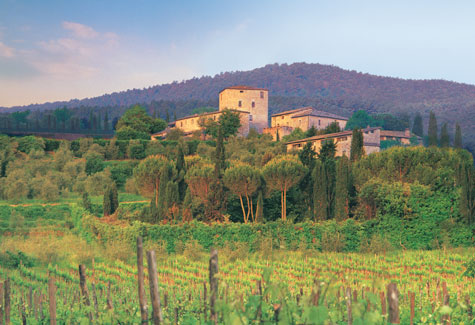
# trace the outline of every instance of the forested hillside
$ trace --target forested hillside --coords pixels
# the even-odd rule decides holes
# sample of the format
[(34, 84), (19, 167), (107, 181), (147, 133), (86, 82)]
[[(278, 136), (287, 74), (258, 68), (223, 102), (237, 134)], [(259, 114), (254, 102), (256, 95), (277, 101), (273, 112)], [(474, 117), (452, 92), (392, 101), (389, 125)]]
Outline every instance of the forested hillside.
[(475, 86), (440, 80), (406, 80), (397, 78), (383, 77), (346, 70), (333, 66), (302, 63), (289, 64), (275, 64), (245, 72), (226, 72), (212, 77), (206, 76), (185, 81), (109, 94), (94, 98), (8, 108), (2, 111), (55, 109), (64, 106), (72, 108), (82, 107), (82, 111), (86, 112), (90, 106), (99, 111), (107, 107), (111, 117), (122, 114), (126, 107), (138, 103), (147, 104), (151, 113), (155, 112), (165, 118), (166, 111), (179, 117), (189, 114), (194, 108), (202, 106), (217, 106), (218, 91), (228, 86), (239, 84), (268, 88), (270, 92), (270, 113), (304, 105), (313, 105), (319, 109), (347, 115), (357, 110), (362, 109), (372, 113), (387, 112), (397, 115), (403, 113), (413, 116), (417, 111), (422, 114), (427, 125), (429, 111), (434, 111), (439, 118), (439, 122), (448, 122), (453, 125), (458, 121), (462, 127), (465, 145), (473, 151), (475, 147), (475, 133), (472, 128), (475, 123)]

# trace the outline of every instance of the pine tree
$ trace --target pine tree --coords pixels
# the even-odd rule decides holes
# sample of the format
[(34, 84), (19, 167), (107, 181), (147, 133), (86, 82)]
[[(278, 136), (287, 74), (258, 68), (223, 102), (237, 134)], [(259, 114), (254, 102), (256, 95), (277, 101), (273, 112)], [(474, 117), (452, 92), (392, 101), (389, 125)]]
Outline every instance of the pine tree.
[(450, 138), (448, 133), (447, 124), (448, 123), (444, 123), (441, 129), (440, 142), (440, 146), (444, 148), (445, 148), (449, 147), (450, 143)]
[(458, 149), (461, 149), (462, 147), (462, 136), (461, 129), (459, 123), (456, 123), (455, 137), (454, 142), (454, 147)]
[(423, 122), (421, 114), (418, 112), (415, 117), (414, 120), (413, 124), (412, 133), (413, 133), (418, 136), (423, 137)]
[(337, 221), (341, 221), (347, 219), (349, 215), (350, 205), (350, 186), (351, 178), (350, 171), (351, 165), (347, 157), (343, 155), (339, 160), (337, 164), (336, 174), (335, 197), (335, 217)]
[(431, 146), (437, 146), (438, 144), (438, 137), (437, 122), (435, 114), (434, 114), (431, 110), (429, 119), (428, 136), (428, 145)]
[(365, 154), (364, 147), (364, 143), (363, 132), (359, 129), (353, 129), (350, 153), (350, 158), (351, 162), (354, 162), (360, 159)]

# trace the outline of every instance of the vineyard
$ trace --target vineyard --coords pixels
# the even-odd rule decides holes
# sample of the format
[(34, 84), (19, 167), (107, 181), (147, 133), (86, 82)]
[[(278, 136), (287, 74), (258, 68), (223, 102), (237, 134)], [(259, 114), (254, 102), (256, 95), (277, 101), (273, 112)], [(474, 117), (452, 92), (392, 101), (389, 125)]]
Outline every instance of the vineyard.
[[(154, 323), (177, 324), (221, 323), (228, 324), (270, 323), (289, 324), (421, 324), (470, 324), (474, 322), (473, 309), (475, 281), (472, 274), (468, 274), (469, 262), (475, 252), (472, 248), (458, 251), (404, 251), (381, 255), (346, 253), (317, 253), (293, 252), (276, 250), (271, 253), (233, 260), (219, 253), (209, 261), (207, 256), (172, 255), (165, 257), (157, 256), (156, 263), (158, 277), (157, 298), (149, 298), (151, 278), (148, 270), (152, 263), (148, 253), (144, 268), (137, 268), (142, 263), (109, 262), (101, 261), (88, 266), (68, 265), (30, 268), (22, 264), (15, 270), (0, 267), (0, 297), (6, 297), (1, 310), (2, 317), (8, 317), (13, 324), (40, 324), (57, 322), (61, 324), (88, 324), (91, 320), (98, 324), (140, 324), (141, 318)], [(139, 301), (138, 286), (141, 271), (144, 284), (143, 309)]]

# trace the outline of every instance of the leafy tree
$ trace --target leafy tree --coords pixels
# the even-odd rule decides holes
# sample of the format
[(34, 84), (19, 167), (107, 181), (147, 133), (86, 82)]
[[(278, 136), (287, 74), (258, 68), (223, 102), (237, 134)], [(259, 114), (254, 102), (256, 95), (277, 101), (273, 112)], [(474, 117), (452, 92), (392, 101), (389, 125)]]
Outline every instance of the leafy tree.
[(303, 148), (303, 149), (298, 152), (298, 156), (303, 165), (310, 169), (311, 170), (313, 170), (313, 166), (315, 162), (315, 158), (316, 154), (314, 150), (313, 149), (312, 144), (311, 142), (307, 142)]
[(143, 159), (146, 157), (144, 144), (139, 140), (130, 140), (127, 149), (127, 155), (129, 159)]
[(17, 127), (18, 127), (22, 124), (26, 124), (27, 122), (27, 118), (30, 114), (30, 111), (28, 110), (24, 111), (17, 111), (10, 114), (10, 115), (15, 122), (16, 126)]
[(462, 147), (462, 134), (461, 129), (459, 123), (456, 123), (455, 137), (454, 142), (454, 147), (458, 149), (461, 149)]
[(327, 127), (322, 130), (321, 130), (318, 132), (316, 132), (320, 135), (335, 133), (341, 132), (341, 129), (338, 122), (331, 122)]
[(200, 202), (206, 205), (208, 201), (209, 197), (210, 189), (210, 185), (213, 179), (213, 173), (214, 167), (210, 164), (203, 163), (194, 165), (190, 168), (188, 170), (185, 176), (185, 180), (188, 186), (191, 195), (198, 198)]
[(317, 134), (317, 130), (313, 124), (312, 127), (308, 129), (305, 133), (305, 137), (309, 137), (316, 136)]
[[(255, 215), (254, 217), (252, 197), (258, 189), (260, 185), (260, 175), (258, 170), (248, 165), (240, 164), (226, 170), (224, 174), (224, 183), (231, 192), (239, 197), (242, 210), (244, 223), (248, 223), (250, 215), (253, 222), (257, 221)], [(246, 198), (247, 208), (245, 208), (243, 198)]]
[(336, 145), (331, 138), (322, 142), (322, 145), (318, 154), (317, 155), (319, 159), (323, 162), (334, 159), (336, 152)]
[(45, 142), (43, 138), (39, 137), (31, 136), (24, 136), (17, 139), (18, 145), (17, 150), (28, 154), (33, 150), (38, 151), (36, 150), (44, 151), (45, 146)]
[(86, 160), (85, 171), (87, 175), (91, 175), (101, 171), (104, 170), (104, 160), (102, 156), (94, 152), (90, 153), (86, 156)]
[(153, 203), (158, 207), (159, 198), (160, 194), (160, 183), (162, 175), (169, 172), (169, 170), (173, 168), (173, 166), (166, 157), (162, 156), (149, 156), (140, 162), (140, 163), (134, 170), (133, 174), (140, 191), (144, 196), (151, 198)]
[(150, 139), (150, 135), (149, 133), (135, 130), (133, 128), (126, 126), (116, 131), (116, 138), (119, 140), (124, 140), (139, 139), (146, 140)]
[(445, 148), (449, 147), (450, 143), (450, 140), (447, 127), (447, 123), (444, 123), (441, 129), (440, 142), (440, 146), (444, 148)]
[(363, 132), (359, 129), (354, 129), (352, 133), (352, 137), (350, 153), (350, 158), (351, 162), (353, 162), (357, 161), (362, 157), (365, 155), (364, 147), (364, 143)]
[(413, 133), (418, 136), (423, 137), (423, 122), (421, 114), (418, 112), (415, 117), (414, 120), (413, 124), (412, 133)]
[(435, 113), (431, 111), (430, 114), (429, 120), (428, 135), (428, 142), (429, 146), (437, 146), (438, 144), (438, 137), (437, 122), (436, 118)]
[[(118, 122), (116, 126), (117, 133), (117, 137), (124, 140), (133, 139), (138, 139), (149, 138), (149, 134), (152, 133), (158, 132), (166, 128), (167, 124), (166, 122), (160, 119), (154, 119), (150, 116), (149, 116), (144, 108), (138, 105), (136, 105), (131, 108), (127, 110)], [(145, 133), (147, 136), (143, 137)]]
[(177, 178), (179, 197), (179, 201), (181, 202), (184, 198), (186, 191), (187, 186), (185, 180), (186, 168), (184, 155), (183, 144), (178, 145), (177, 159), (176, 160)]
[(287, 220), (286, 204), (287, 192), (290, 188), (299, 182), (306, 172), (306, 168), (297, 157), (290, 155), (284, 155), (273, 159), (266, 164), (263, 169), (263, 175), (268, 187), (273, 190), (277, 190), (281, 192), (281, 217), (283, 221)]
[(285, 142), (293, 141), (302, 139), (306, 138), (305, 132), (304, 132), (299, 128), (295, 128), (290, 134), (283, 137), (282, 136), (282, 141)]
[(53, 111), (53, 113), (55, 117), (57, 122), (59, 122), (62, 126), (62, 128), (65, 128), (66, 124), (67, 121), (71, 118), (72, 114), (72, 112), (68, 109), (65, 107), (61, 108), (57, 108), (57, 109)]
[(241, 126), (240, 116), (239, 112), (231, 110), (224, 110), (217, 121), (209, 119), (205, 119), (200, 122), (200, 125), (205, 128), (205, 133), (210, 135), (214, 138), (218, 138), (218, 134), (220, 127), (222, 132), (222, 136), (226, 139), (237, 134), (238, 131)]
[(364, 110), (359, 110), (354, 113), (353, 114), (348, 120), (345, 128), (348, 130), (360, 129), (365, 128), (368, 126), (380, 126), (378, 122), (377, 122)]
[(349, 217), (350, 209), (350, 191), (352, 186), (351, 181), (351, 166), (350, 162), (346, 156), (342, 156), (338, 161), (336, 171), (335, 199), (335, 216), (336, 220), (340, 221), (344, 220)]
[(119, 158), (119, 147), (117, 144), (117, 140), (116, 138), (112, 138), (107, 144), (105, 147), (105, 152), (104, 150), (105, 158), (108, 160), (115, 160)]

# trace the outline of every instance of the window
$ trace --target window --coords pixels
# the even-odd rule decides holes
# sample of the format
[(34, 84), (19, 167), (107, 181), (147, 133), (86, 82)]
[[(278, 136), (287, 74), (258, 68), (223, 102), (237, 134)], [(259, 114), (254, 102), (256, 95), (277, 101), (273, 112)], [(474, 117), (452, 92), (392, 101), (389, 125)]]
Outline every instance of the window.
[(242, 101), (238, 101), (238, 107), (242, 107)]
[(263, 99), (264, 97), (264, 93), (262, 90), (260, 93), (260, 98)]
[(183, 127), (183, 122), (180, 122), (180, 126)]
[(255, 108), (255, 103), (256, 102), (252, 101), (252, 108)]
[(282, 119), (284, 119), (284, 116), (282, 116)]
[(300, 118), (299, 121), (299, 127), (302, 123), (302, 120)]
[(253, 117), (250, 113), (249, 117), (249, 121), (252, 121), (253, 119)]
[(240, 93), (243, 93), (245, 91), (241, 90), (240, 89)]
[(318, 124), (320, 127), (321, 123), (321, 120), (318, 120)]

